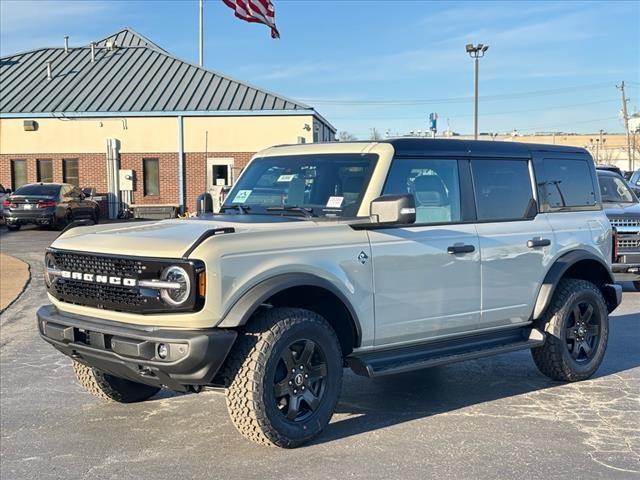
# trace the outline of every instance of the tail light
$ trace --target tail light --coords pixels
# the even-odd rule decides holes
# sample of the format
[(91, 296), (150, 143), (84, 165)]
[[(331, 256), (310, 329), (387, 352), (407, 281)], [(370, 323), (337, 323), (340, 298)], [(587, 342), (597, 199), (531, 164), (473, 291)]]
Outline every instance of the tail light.
[(2, 204), (3, 208), (9, 208), (11, 206), (11, 202), (8, 200), (4, 200)]
[(612, 233), (612, 243), (613, 241), (612, 250), (612, 260), (614, 263), (617, 261), (618, 253), (618, 234), (617, 229), (613, 226)]
[(37, 208), (44, 208), (55, 207), (57, 204), (57, 202), (52, 200), (42, 200), (37, 202)]

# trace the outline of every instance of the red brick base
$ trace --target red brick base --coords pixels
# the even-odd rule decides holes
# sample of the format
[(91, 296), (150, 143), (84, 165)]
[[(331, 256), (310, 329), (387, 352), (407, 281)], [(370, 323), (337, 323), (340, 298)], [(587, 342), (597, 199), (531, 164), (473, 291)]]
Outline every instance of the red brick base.
[[(179, 204), (178, 167), (178, 153), (155, 153), (120, 153), (120, 168), (134, 170), (134, 178), (133, 204)], [(28, 182), (37, 182), (36, 159), (49, 159), (53, 161), (53, 181), (63, 182), (62, 159), (78, 159), (80, 182), (80, 187), (94, 187), (99, 195), (107, 191), (106, 154), (94, 153), (81, 153), (69, 154), (49, 153), (47, 154), (0, 154), (0, 183), (6, 187), (12, 187), (11, 170), (11, 160), (26, 160)], [(236, 177), (249, 161), (254, 152), (209, 152), (185, 153), (186, 205), (191, 211), (195, 211), (197, 196), (206, 190), (206, 158), (225, 157), (234, 158), (234, 172)], [(143, 158), (155, 158), (159, 159), (160, 181), (160, 195), (145, 196), (143, 186)]]

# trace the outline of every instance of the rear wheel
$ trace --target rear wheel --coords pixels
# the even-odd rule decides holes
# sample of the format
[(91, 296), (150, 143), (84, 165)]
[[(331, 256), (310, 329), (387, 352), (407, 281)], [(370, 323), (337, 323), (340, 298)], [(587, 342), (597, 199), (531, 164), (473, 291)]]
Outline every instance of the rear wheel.
[(92, 220), (94, 224), (98, 224), (99, 222), (100, 214), (99, 216), (99, 212), (96, 208), (93, 212), (92, 216)]
[(21, 226), (21, 225), (17, 224), (19, 225), (7, 225), (8, 230), (11, 231), (16, 231), (20, 230)]
[(633, 281), (634, 288), (639, 291), (640, 291), (640, 281)]
[(68, 210), (62, 219), (57, 219), (55, 226), (57, 230), (64, 230), (68, 225), (72, 223), (73, 219), (72, 211)]
[(574, 279), (566, 279), (559, 282), (549, 307), (543, 318), (547, 335), (546, 342), (541, 346), (531, 350), (534, 361), (541, 372), (554, 380), (577, 381), (589, 378), (597, 369), (601, 363), (605, 353), (608, 339), (608, 313), (605, 301), (599, 289), (593, 284), (587, 281)]
[(84, 389), (93, 395), (108, 401), (112, 401), (122, 403), (132, 403), (146, 400), (156, 394), (161, 389), (159, 388), (138, 383), (110, 375), (94, 368), (82, 364), (74, 360), (73, 365), (74, 372), (77, 380)]
[(227, 390), (227, 407), (234, 425), (244, 437), (262, 444), (291, 448), (303, 444), (321, 432), (333, 414), (341, 388), (343, 359), (339, 343), (334, 331), (322, 317), (307, 310), (287, 308), (274, 308), (260, 313), (246, 328), (230, 355), (226, 372), (229, 383)]

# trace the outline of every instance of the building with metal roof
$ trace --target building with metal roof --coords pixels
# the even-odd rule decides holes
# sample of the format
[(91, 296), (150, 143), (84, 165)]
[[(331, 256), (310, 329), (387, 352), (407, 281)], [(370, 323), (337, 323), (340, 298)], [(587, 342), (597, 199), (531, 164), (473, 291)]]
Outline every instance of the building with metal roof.
[[(204, 190), (216, 192), (229, 185), (256, 151), (274, 144), (334, 140), (335, 128), (310, 106), (177, 58), (147, 38), (128, 27), (105, 37), (82, 47), (69, 47), (66, 39), (60, 47), (36, 49), (2, 57), (0, 61), (0, 184), (16, 187), (27, 181), (62, 181), (69, 178), (83, 186), (91, 186), (113, 198), (112, 214), (123, 194), (134, 205), (174, 205), (194, 209), (196, 196)], [(123, 190), (115, 178), (120, 170), (129, 172), (134, 181), (130, 192)]]

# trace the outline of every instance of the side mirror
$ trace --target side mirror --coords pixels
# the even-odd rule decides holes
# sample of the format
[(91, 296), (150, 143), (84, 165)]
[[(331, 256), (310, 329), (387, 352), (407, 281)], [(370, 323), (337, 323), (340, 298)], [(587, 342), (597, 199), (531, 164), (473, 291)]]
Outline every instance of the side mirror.
[(407, 225), (415, 223), (416, 217), (415, 199), (413, 195), (406, 194), (404, 195), (384, 195), (373, 200), (370, 205), (370, 214), (372, 222), (380, 224), (392, 224)]
[[(4, 193), (8, 195), (12, 193), (12, 190), (9, 188), (8, 188), (4, 190)], [(640, 182), (639, 183), (640, 185)]]
[(91, 198), (95, 196), (96, 190), (94, 187), (87, 187), (82, 189), (82, 194), (86, 197), (87, 197)]
[(208, 214), (212, 214), (214, 209), (213, 206), (213, 199), (210, 193), (203, 193), (198, 196), (197, 202), (197, 215)]

